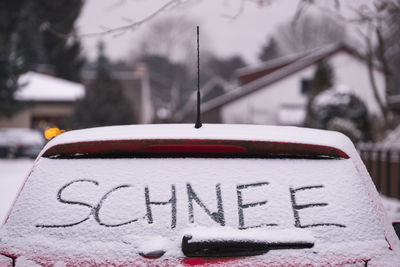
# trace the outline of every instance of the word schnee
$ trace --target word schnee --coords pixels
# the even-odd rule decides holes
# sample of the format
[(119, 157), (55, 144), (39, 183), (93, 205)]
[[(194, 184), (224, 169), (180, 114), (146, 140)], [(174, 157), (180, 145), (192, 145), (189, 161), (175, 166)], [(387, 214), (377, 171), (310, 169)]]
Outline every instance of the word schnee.
[[(107, 227), (118, 227), (134, 223), (142, 219), (147, 220), (147, 224), (153, 224), (153, 214), (152, 207), (157, 206), (170, 206), (171, 212), (171, 229), (176, 228), (177, 214), (177, 201), (175, 185), (171, 185), (171, 198), (166, 201), (156, 201), (151, 198), (149, 187), (145, 185), (144, 190), (145, 205), (146, 213), (144, 217), (134, 218), (124, 222), (116, 224), (109, 224), (102, 221), (99, 215), (103, 205), (112, 194), (117, 194), (120, 189), (133, 187), (133, 185), (120, 185), (110, 190), (104, 194), (97, 205), (92, 205), (78, 201), (64, 199), (62, 195), (64, 190), (75, 184), (89, 183), (98, 186), (99, 182), (87, 179), (78, 179), (70, 182), (61, 187), (58, 191), (57, 196), (57, 200), (61, 203), (68, 205), (74, 205), (83, 206), (88, 208), (88, 215), (85, 217), (75, 222), (67, 224), (39, 224), (35, 227), (44, 228), (63, 228), (76, 226), (88, 220), (92, 217), (99, 225)], [(194, 204), (198, 205), (210, 218), (221, 226), (225, 226), (225, 217), (220, 184), (216, 184), (215, 189), (217, 204), (216, 211), (211, 211), (200, 198), (190, 183), (186, 183), (186, 190), (188, 202), (188, 217), (189, 223), (195, 223), (194, 208)], [(300, 191), (310, 190), (323, 188), (323, 185), (313, 185), (297, 188), (289, 188), (292, 209), (294, 220), (294, 226), (298, 228), (306, 228), (324, 226), (347, 227), (343, 224), (323, 222), (314, 224), (302, 224), (299, 211), (305, 209), (328, 206), (328, 203), (313, 203), (298, 205), (296, 199), (296, 193)], [(262, 182), (258, 183), (236, 185), (238, 216), (238, 229), (245, 229), (270, 226), (279, 226), (275, 223), (266, 223), (253, 226), (246, 226), (245, 221), (245, 210), (250, 209), (254, 207), (266, 205), (268, 201), (264, 200), (258, 202), (244, 203), (243, 196), (249, 188), (268, 186), (269, 182)]]

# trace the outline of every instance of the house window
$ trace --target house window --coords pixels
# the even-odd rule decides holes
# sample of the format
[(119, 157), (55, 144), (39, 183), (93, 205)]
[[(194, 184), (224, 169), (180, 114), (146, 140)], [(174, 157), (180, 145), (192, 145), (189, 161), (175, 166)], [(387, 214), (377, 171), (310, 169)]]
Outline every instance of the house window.
[(303, 78), (301, 81), (301, 94), (306, 95), (304, 96), (308, 96), (311, 92), (311, 89), (312, 79), (307, 79)]

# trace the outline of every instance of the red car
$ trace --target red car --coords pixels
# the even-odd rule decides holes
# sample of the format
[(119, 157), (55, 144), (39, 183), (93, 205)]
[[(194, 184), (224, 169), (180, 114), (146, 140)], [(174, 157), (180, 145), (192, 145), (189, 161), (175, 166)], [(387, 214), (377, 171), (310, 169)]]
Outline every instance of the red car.
[(400, 243), (387, 217), (377, 192), (354, 147), (347, 137), (335, 132), (289, 127), (237, 125), (205, 125), (198, 130), (191, 125), (143, 125), (104, 127), (67, 132), (49, 142), (38, 157), (5, 223), (0, 230), (0, 266), (129, 266), (185, 266), (189, 265), (244, 266), (395, 266), (400, 262)]

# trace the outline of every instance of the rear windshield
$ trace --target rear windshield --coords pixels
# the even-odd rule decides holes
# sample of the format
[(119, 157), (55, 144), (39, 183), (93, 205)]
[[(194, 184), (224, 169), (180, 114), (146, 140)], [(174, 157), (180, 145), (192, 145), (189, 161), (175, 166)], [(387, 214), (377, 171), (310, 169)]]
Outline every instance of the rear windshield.
[(10, 248), (17, 254), (31, 254), (39, 251), (70, 255), (101, 255), (105, 257), (132, 257), (152, 248), (165, 250), (165, 256), (184, 257), (181, 248), (182, 235), (188, 231), (203, 232), (203, 238), (212, 239), (214, 230), (222, 229), (231, 231), (233, 237), (238, 230), (248, 234), (250, 239), (258, 233), (283, 233), (287, 230), (290, 235), (283, 238), (315, 239), (314, 247), (300, 251), (286, 250), (275, 251), (270, 255), (301, 253), (315, 254), (330, 251), (346, 252), (358, 250), (362, 252), (369, 242), (376, 242), (372, 247), (385, 246), (384, 236), (360, 178), (350, 159), (256, 159), (162, 158), (96, 159), (55, 159), (41, 158), (24, 187), (5, 226), (1, 230), (1, 249)]

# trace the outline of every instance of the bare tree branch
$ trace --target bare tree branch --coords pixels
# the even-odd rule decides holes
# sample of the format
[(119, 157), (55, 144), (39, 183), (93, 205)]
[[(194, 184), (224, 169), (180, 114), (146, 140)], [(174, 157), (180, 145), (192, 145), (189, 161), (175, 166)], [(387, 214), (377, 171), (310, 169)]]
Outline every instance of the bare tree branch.
[(236, 14), (233, 15), (221, 14), (225, 17), (232, 20), (235, 20), (243, 13), (245, 4), (245, 0), (241, 0), (240, 3), (240, 5), (238, 11), (237, 10)]
[(389, 80), (391, 75), (391, 73), (387, 59), (385, 54), (386, 50), (386, 45), (383, 36), (382, 37), (381, 27), (376, 27), (375, 31), (377, 38), (378, 45), (377, 46), (377, 51), (379, 60), (381, 63), (384, 74), (385, 79), (386, 91), (386, 96), (387, 98), (390, 94), (389, 90), (389, 86), (388, 86), (390, 82)]
[[(384, 125), (387, 125), (388, 121), (388, 110), (386, 106), (383, 102), (380, 96), (378, 91), (378, 87), (376, 81), (373, 71), (374, 71), (373, 47), (371, 39), (372, 38), (367, 35), (365, 35), (365, 39), (367, 46), (367, 50), (365, 58), (367, 65), (368, 73), (370, 81), (370, 82), (373, 92), (375, 98), (381, 111), (384, 121)], [(371, 23), (368, 27), (370, 34), (373, 30)]]
[(231, 20), (235, 20), (241, 16), (244, 11), (245, 7), (245, 2), (249, 2), (254, 3), (260, 5), (260, 6), (265, 4), (269, 5), (271, 4), (273, 0), (240, 0), (240, 5), (236, 13), (232, 15), (228, 14), (222, 14), (222, 16), (226, 18)]
[(74, 32), (70, 33), (61, 33), (53, 29), (49, 23), (45, 23), (41, 25), (41, 29), (47, 31), (60, 38), (69, 39), (67, 38), (75, 37), (79, 38), (96, 37), (113, 34), (119, 35), (124, 33), (129, 30), (133, 30), (137, 28), (143, 24), (153, 19), (157, 16), (164, 11), (168, 9), (176, 6), (181, 5), (184, 0), (170, 0), (154, 12), (148, 16), (141, 20), (135, 21), (122, 26), (107, 29), (96, 32), (80, 34), (80, 35)]
[(310, 4), (308, 0), (302, 0), (298, 3), (297, 8), (295, 14), (292, 20), (292, 24), (294, 24), (296, 22), (309, 6), (309, 4)]

